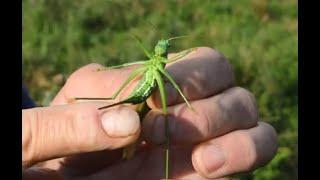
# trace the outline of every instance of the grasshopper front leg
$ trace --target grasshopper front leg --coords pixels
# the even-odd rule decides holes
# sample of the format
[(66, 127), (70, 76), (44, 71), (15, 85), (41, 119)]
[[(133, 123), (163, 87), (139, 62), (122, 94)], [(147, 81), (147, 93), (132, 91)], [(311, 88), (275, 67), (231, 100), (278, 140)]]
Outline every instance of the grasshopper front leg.
[(179, 93), (180, 94), (187, 105), (188, 107), (189, 108), (194, 111), (193, 107), (190, 104), (187, 99), (184, 95), (181, 90), (177, 84), (168, 72), (164, 69), (159, 69), (162, 74), (166, 77), (173, 86)]
[(162, 106), (162, 111), (165, 118), (165, 134), (166, 138), (165, 149), (165, 160), (164, 164), (165, 168), (165, 179), (168, 179), (169, 177), (169, 156), (170, 140), (169, 123), (167, 117), (167, 95), (166, 93), (163, 79), (160, 73), (156, 72), (155, 74), (155, 78), (159, 89), (161, 98)]
[(191, 52), (197, 49), (195, 48), (191, 48), (186, 50), (185, 50), (177, 54), (170, 58), (166, 61), (164, 62), (167, 63), (171, 63), (176, 61), (184, 57), (190, 53)]

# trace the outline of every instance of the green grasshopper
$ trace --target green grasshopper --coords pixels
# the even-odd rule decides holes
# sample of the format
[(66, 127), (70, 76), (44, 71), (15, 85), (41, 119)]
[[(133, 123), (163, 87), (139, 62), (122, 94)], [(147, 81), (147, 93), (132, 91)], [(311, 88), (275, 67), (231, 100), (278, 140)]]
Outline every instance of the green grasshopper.
[(169, 149), (170, 141), (169, 143), (170, 136), (168, 128), (167, 111), (167, 94), (165, 90), (164, 82), (163, 78), (167, 78), (169, 81), (182, 97), (189, 108), (193, 110), (192, 106), (190, 104), (181, 90), (177, 84), (165, 68), (167, 63), (171, 63), (178, 60), (182, 58), (188, 54), (196, 48), (192, 48), (177, 54), (171, 58), (167, 58), (170, 45), (169, 41), (179, 38), (185, 37), (186, 36), (181, 36), (168, 39), (163, 39), (159, 40), (154, 48), (154, 52), (149, 52), (138, 38), (134, 37), (137, 41), (140, 47), (148, 58), (148, 60), (122, 64), (122, 65), (113, 66), (101, 69), (98, 69), (98, 71), (109, 69), (115, 69), (129, 66), (134, 65), (142, 65), (131, 72), (131, 73), (127, 79), (111, 97), (103, 98), (89, 98), (79, 97), (73, 99), (78, 100), (114, 100), (126, 86), (138, 76), (142, 75), (140, 80), (129, 96), (125, 99), (119, 102), (109, 105), (98, 108), (100, 110), (104, 109), (118, 105), (127, 103), (134, 104), (140, 104), (145, 102), (151, 95), (158, 86), (162, 105), (162, 112), (165, 117), (165, 133), (166, 137), (165, 150), (165, 178), (168, 179), (169, 175)]

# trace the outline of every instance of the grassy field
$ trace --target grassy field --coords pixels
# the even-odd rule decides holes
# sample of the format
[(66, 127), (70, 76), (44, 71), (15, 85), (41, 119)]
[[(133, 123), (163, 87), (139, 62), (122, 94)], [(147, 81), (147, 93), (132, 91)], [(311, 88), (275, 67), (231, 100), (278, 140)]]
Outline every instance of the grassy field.
[(298, 64), (297, 49), (298, 45), (297, 38), (297, 0), (225, 0), (221, 1), (209, 0), (197, 1), (193, 0), (133, 1), (124, 0), (119, 3), (111, 3), (104, 0), (79, 0), (75, 1), (61, 0), (23, 0), (23, 80), (30, 90), (31, 95), (38, 105), (47, 105), (54, 96), (70, 73), (83, 65), (93, 62), (109, 65), (138, 60), (143, 58), (143, 54), (129, 35), (135, 34), (143, 38), (144, 43), (153, 46), (157, 39), (189, 34), (194, 36), (174, 42), (172, 51), (177, 51), (196, 46), (207, 46), (217, 49), (225, 55), (233, 66), (236, 73), (237, 84), (248, 89), (255, 94), (260, 110), (262, 120), (272, 124), (279, 134), (279, 141), (280, 147), (277, 155), (271, 163), (249, 175), (245, 175), (240, 179), (264, 179), (268, 180), (277, 179), (297, 179), (297, 120), (297, 91), (297, 68)]

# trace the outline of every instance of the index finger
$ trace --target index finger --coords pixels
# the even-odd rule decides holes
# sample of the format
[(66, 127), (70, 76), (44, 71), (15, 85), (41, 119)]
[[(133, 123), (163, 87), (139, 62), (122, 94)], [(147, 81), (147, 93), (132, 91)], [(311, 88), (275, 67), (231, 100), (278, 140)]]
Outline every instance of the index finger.
[[(111, 97), (113, 93), (117, 91), (120, 85), (127, 79), (130, 74), (137, 66), (132, 66), (124, 68), (119, 69), (115, 69), (97, 72), (97, 70), (103, 68), (103, 66), (99, 64), (92, 63), (80, 68), (71, 75), (63, 87), (54, 99), (50, 105), (67, 104), (69, 100), (75, 97), (98, 97), (102, 98)], [(115, 102), (128, 96), (137, 83), (140, 78), (137, 77), (120, 93)]]
[[(179, 86), (186, 98), (191, 101), (201, 99), (212, 96), (229, 88), (234, 85), (234, 74), (231, 66), (223, 55), (217, 51), (213, 49), (206, 47), (200, 47), (193, 52), (192, 52), (180, 60), (168, 65), (166, 69), (170, 74), (174, 80)], [(165, 86), (168, 94), (167, 101), (168, 105), (172, 105), (182, 103), (185, 101), (183, 99), (179, 94), (174, 88), (170, 82), (166, 81)], [(148, 105), (151, 107), (161, 107), (160, 95), (157, 91), (148, 101)]]

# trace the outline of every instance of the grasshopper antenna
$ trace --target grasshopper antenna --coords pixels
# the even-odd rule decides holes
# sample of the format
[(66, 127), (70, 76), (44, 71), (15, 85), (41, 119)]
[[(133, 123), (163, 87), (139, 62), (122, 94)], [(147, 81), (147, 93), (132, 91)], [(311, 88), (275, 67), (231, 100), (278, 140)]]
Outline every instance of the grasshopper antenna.
[[(119, 6), (117, 7), (123, 8), (128, 11), (132, 14), (138, 16), (138, 14), (131, 9), (126, 6), (125, 6), (118, 1), (112, 0), (108, 0), (105, 2), (114, 3), (112, 4)], [(157, 29), (155, 25), (149, 21), (145, 19), (142, 20), (142, 21), (147, 24), (150, 25), (151, 28), (154, 33), (158, 32), (157, 31)]]
[(176, 39), (185, 38), (186, 37), (190, 37), (192, 35), (186, 35), (182, 36), (178, 36), (170, 38), (167, 40), (170, 41)]

